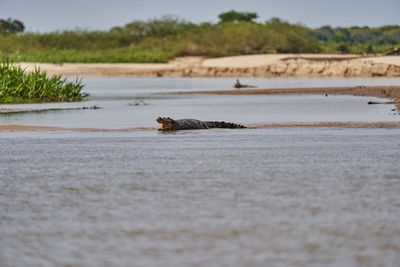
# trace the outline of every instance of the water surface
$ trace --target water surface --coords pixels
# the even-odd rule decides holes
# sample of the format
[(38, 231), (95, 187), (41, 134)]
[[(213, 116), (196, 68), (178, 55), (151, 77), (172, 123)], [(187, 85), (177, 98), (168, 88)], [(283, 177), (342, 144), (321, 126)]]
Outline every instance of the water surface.
[(185, 266), (189, 265), (266, 266), (396, 266), (400, 259), (400, 175), (399, 161), (400, 157), (399, 129), (246, 129), (242, 130), (206, 130), (177, 132), (173, 134), (159, 134), (154, 131), (97, 133), (50, 132), (46, 133), (0, 133), (0, 260), (3, 266), (133, 266)]
[[(155, 130), (103, 132), (68, 131), (46, 132), (0, 132), (0, 266), (165, 266), (397, 266), (400, 261), (400, 128), (337, 128), (235, 129), (217, 129), (159, 133)], [(210, 120), (223, 120), (249, 124), (303, 122), (361, 122), (399, 121), (399, 116), (392, 105), (366, 105), (377, 98), (346, 96), (301, 95), (239, 96), (184, 95), (154, 95), (154, 93), (185, 90), (230, 89), (233, 79), (182, 79), (93, 78), (84, 80), (91, 95), (87, 102), (32, 105), (7, 105), (14, 108), (64, 108), (96, 105), (103, 108), (96, 110), (68, 110), (0, 115), (0, 124), (16, 124), (73, 127), (123, 128), (138, 127), (156, 127), (156, 116), (189, 117)], [(242, 79), (247, 83), (273, 88), (279, 85), (286, 87), (345, 86), (399, 83), (399, 80), (353, 79)]]

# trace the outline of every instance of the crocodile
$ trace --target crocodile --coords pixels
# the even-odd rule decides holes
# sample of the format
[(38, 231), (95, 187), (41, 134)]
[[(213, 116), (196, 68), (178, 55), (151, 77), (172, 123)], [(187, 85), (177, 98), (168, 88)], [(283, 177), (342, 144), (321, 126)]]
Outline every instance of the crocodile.
[(159, 117), (155, 120), (162, 125), (158, 130), (161, 131), (165, 131), (188, 130), (202, 129), (217, 128), (228, 128), (232, 129), (237, 128), (246, 128), (245, 126), (238, 124), (221, 121), (204, 121), (193, 119), (183, 119), (175, 120), (168, 117)]

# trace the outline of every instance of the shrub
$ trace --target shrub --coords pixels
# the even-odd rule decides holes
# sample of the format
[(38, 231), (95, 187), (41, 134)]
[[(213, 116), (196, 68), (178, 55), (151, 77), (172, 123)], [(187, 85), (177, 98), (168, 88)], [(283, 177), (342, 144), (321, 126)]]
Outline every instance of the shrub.
[(38, 69), (28, 73), (19, 67), (8, 62), (0, 63), (0, 103), (22, 103), (45, 102), (61, 102), (80, 101), (89, 95), (81, 92), (84, 86), (79, 78), (74, 82), (69, 82), (59, 76), (47, 77), (45, 72)]

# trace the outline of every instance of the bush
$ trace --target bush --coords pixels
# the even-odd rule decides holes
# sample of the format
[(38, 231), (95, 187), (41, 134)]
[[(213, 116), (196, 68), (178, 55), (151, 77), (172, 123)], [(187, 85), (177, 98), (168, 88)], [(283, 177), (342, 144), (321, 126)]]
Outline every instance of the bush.
[(349, 47), (345, 44), (341, 44), (337, 46), (336, 50), (343, 53), (348, 53), (350, 51)]
[(45, 102), (61, 102), (80, 101), (89, 95), (81, 92), (84, 86), (78, 78), (75, 82), (69, 82), (59, 76), (54, 76), (50, 78), (46, 77), (46, 73), (37, 69), (35, 71), (28, 73), (19, 67), (15, 66), (10, 63), (6, 62), (0, 64), (0, 103), (22, 103)]

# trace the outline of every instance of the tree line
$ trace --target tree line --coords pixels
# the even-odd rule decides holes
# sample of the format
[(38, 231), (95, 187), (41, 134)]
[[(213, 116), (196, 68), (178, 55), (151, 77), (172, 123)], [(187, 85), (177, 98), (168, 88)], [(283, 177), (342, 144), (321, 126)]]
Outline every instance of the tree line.
[(24, 24), (16, 19), (0, 20), (0, 53), (18, 60), (32, 61), (63, 62), (164, 62), (175, 57), (189, 55), (211, 57), (263, 53), (373, 53), (382, 52), (392, 49), (400, 44), (400, 26), (394, 25), (373, 28), (367, 27), (350, 27), (346, 28), (326, 26), (312, 29), (300, 24), (293, 24), (278, 18), (272, 18), (264, 22), (257, 22), (258, 17), (257, 13), (247, 12), (237, 12), (233, 10), (219, 14), (219, 22), (215, 23), (206, 22), (197, 24), (186, 21), (174, 16), (166, 16), (146, 21), (137, 20), (120, 27), (114, 27), (107, 31), (70, 31), (46, 33), (24, 33)]

